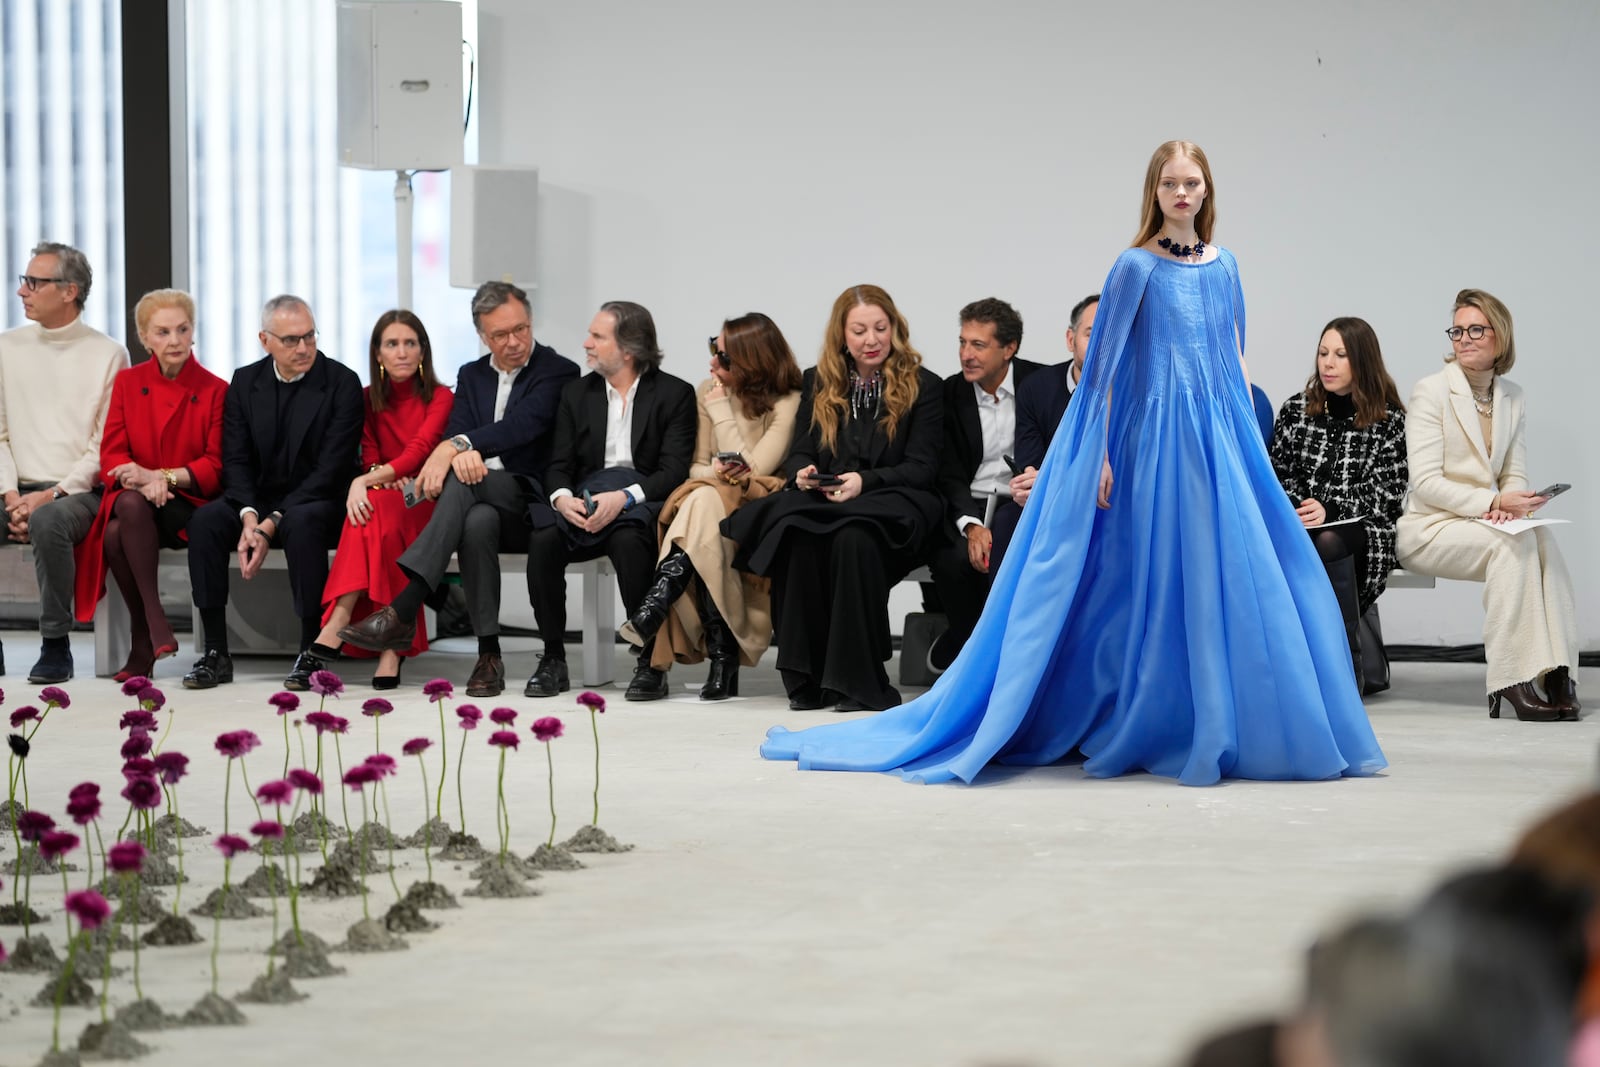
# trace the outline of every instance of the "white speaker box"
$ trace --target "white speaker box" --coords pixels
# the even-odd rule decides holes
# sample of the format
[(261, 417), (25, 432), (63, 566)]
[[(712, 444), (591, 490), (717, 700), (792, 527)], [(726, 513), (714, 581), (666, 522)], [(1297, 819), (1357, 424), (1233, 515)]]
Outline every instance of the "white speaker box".
[(463, 108), (460, 4), (454, 0), (340, 0), (336, 12), (339, 163), (355, 167), (385, 170), (444, 170), (460, 164), (463, 157)]
[(453, 169), (451, 177), (451, 244), (450, 285), (472, 289), (487, 281), (508, 281), (528, 290), (535, 287), (535, 221), (538, 192), (538, 168), (507, 166), (461, 166)]

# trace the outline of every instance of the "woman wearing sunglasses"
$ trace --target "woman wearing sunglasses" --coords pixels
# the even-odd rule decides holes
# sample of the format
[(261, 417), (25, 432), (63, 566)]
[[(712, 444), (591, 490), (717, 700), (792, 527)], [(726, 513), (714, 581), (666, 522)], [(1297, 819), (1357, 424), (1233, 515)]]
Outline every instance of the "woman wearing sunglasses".
[(718, 334), (708, 339), (711, 376), (697, 387), (698, 432), (690, 479), (669, 498), (660, 515), (661, 556), (652, 585), (640, 607), (620, 629), (624, 637), (639, 647), (654, 641), (652, 667), (668, 671), (673, 662), (696, 663), (709, 657), (712, 666), (699, 696), (708, 701), (737, 695), (739, 663), (755, 666), (771, 640), (772, 626), (766, 582), (731, 569), (732, 543), (721, 537), (720, 522), (744, 504), (783, 487), (781, 466), (788, 451), (800, 398), (801, 370), (779, 328), (763, 313), (751, 313), (726, 321)]
[(1580, 708), (1571, 669), (1578, 663), (1572, 584), (1554, 536), (1544, 527), (1513, 534), (1489, 528), (1476, 519), (1496, 525), (1533, 515), (1549, 499), (1531, 490), (1525, 460), (1525, 412), (1522, 390), (1503, 378), (1516, 362), (1511, 313), (1501, 301), (1480, 289), (1464, 289), (1456, 295), (1452, 326), (1446, 331), (1453, 347), (1442, 370), (1416, 383), (1406, 425), (1411, 487), (1407, 507), (1396, 528), (1400, 564), (1417, 573), (1484, 583), (1484, 636), (1490, 717), (1498, 717), (1503, 698), (1523, 721), (1578, 720)]

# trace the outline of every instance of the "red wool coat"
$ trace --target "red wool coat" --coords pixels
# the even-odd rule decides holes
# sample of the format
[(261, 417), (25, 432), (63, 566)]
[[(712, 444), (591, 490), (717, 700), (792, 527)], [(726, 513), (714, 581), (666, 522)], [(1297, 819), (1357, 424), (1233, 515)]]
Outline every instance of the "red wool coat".
[(108, 471), (129, 461), (153, 470), (187, 468), (194, 485), (176, 493), (199, 505), (220, 495), (223, 409), (227, 383), (201, 366), (192, 354), (172, 381), (164, 377), (155, 358), (120, 372), (115, 379), (101, 445), (101, 478), (106, 488), (96, 520), (84, 540), (76, 547), (75, 612), (78, 621), (92, 621), (96, 605), (105, 590), (104, 532), (116, 497), (123, 490), (106, 477)]

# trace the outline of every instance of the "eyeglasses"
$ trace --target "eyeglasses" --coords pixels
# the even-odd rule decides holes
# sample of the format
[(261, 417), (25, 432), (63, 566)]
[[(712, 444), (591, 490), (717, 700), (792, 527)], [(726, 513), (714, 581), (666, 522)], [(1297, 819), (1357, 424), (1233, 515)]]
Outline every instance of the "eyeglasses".
[(731, 361), (727, 353), (718, 347), (716, 336), (711, 336), (707, 339), (710, 353), (719, 363), (726, 370), (731, 369)]
[(1452, 326), (1445, 331), (1449, 339), (1453, 342), (1460, 341), (1463, 336), (1473, 340), (1482, 339), (1486, 332), (1493, 332), (1493, 327), (1480, 324), (1475, 324), (1464, 328), (1460, 326)]
[(503, 345), (512, 338), (525, 339), (531, 334), (531, 323), (524, 323), (507, 330), (501, 330), (483, 335), (486, 341), (491, 345), (497, 347)]
[(303, 344), (315, 348), (316, 339), (318, 335), (318, 331), (314, 329), (312, 331), (299, 335), (280, 335), (264, 331), (269, 336), (273, 337), (288, 349), (293, 350), (297, 349)]
[(23, 274), (19, 276), (19, 283), (30, 293), (35, 292), (42, 286), (48, 284), (61, 284), (65, 282), (65, 278), (50, 278), (40, 277)]

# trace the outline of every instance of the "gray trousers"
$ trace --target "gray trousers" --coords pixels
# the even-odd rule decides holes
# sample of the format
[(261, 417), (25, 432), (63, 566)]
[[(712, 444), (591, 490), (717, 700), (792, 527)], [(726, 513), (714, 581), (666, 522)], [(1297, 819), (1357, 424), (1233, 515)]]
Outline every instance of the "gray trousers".
[(460, 482), (452, 471), (447, 475), (432, 515), (423, 531), (401, 555), (397, 564), (409, 577), (423, 581), (431, 591), (439, 588), (452, 552), (457, 556), (469, 616), (476, 636), (485, 637), (499, 634), (501, 575), (498, 559), (499, 552), (527, 551), (528, 540), (527, 509), (531, 498), (523, 480), (505, 471), (489, 470), (482, 482), (470, 486)]
[(100, 505), (102, 493), (98, 487), (88, 492), (74, 493), (39, 508), (29, 516), (29, 536), (34, 548), (35, 566), (41, 601), (40, 630), (42, 638), (62, 638), (70, 633), (74, 620), (75, 546), (84, 539), (92, 526)]

